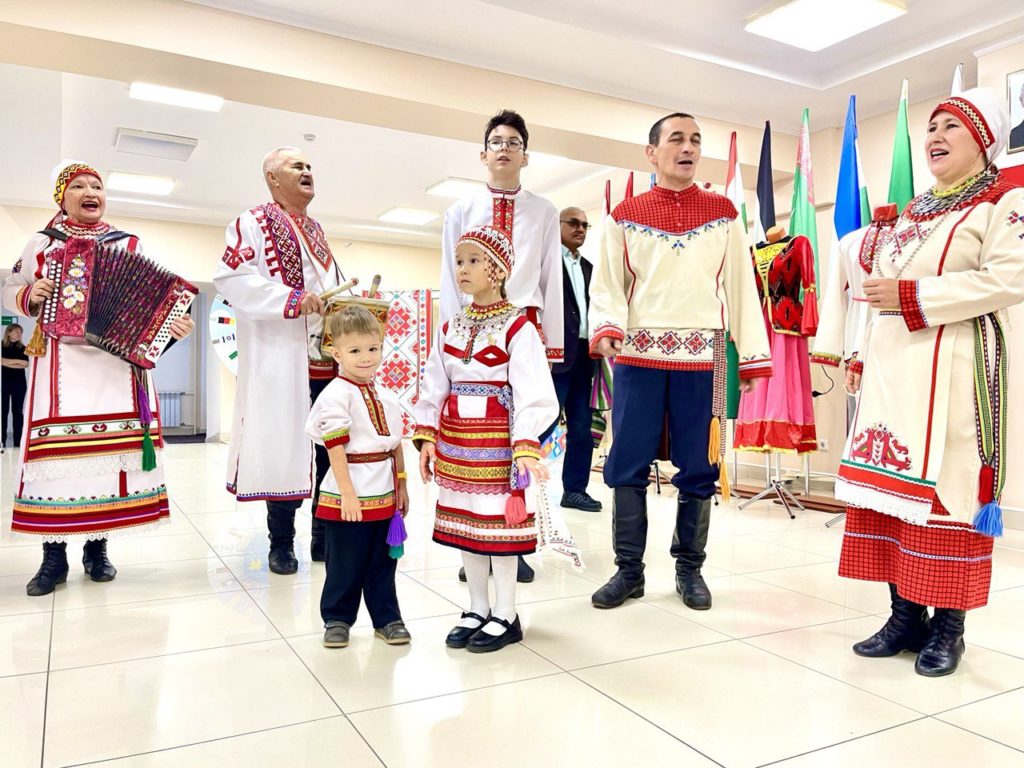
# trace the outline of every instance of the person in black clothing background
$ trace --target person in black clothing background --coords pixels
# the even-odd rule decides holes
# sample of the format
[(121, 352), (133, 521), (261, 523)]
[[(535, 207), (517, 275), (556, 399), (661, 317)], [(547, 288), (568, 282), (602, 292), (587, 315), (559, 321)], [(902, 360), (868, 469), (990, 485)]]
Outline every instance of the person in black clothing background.
[(0, 432), (0, 441), (5, 447), (8, 423), (8, 415), (12, 415), (12, 431), (13, 445), (19, 448), (23, 429), (23, 409), (27, 386), (26, 370), (28, 366), (28, 360), (22, 340), (23, 328), (18, 324), (11, 324), (5, 330), (2, 343), (2, 381), (0, 385), (2, 392), (2, 432)]
[[(588, 495), (587, 487), (591, 472), (593, 441), (591, 433), (591, 391), (596, 362), (589, 355), (587, 317), (592, 265), (580, 256), (579, 249), (584, 243), (590, 226), (582, 208), (570, 207), (560, 212), (560, 224), (563, 261), (563, 300), (565, 352), (564, 362), (553, 364), (552, 375), (559, 403), (566, 421), (566, 446), (562, 472), (563, 494), (560, 506), (598, 513), (602, 507), (600, 502)], [(541, 437), (542, 443), (552, 433), (558, 420)]]

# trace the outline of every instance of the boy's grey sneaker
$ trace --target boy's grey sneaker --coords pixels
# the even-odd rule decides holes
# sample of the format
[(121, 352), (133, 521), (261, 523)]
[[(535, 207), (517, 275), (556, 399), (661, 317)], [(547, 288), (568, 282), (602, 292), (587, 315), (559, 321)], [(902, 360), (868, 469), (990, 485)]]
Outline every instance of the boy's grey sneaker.
[(323, 642), (324, 646), (330, 648), (340, 648), (347, 647), (349, 643), (349, 639), (350, 625), (343, 622), (330, 622), (326, 626)]
[(401, 620), (387, 624), (380, 628), (375, 628), (375, 636), (381, 639), (386, 643), (390, 645), (401, 645), (408, 644), (411, 640), (411, 635)]

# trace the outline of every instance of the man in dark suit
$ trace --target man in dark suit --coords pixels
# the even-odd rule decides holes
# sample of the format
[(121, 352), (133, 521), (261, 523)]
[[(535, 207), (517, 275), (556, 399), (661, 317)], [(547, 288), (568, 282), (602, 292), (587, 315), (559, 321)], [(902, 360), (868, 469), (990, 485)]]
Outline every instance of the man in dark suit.
[[(565, 416), (567, 435), (562, 477), (564, 489), (561, 506), (593, 512), (601, 511), (601, 504), (586, 493), (590, 476), (593, 450), (590, 401), (595, 365), (589, 354), (587, 319), (592, 265), (580, 257), (579, 249), (585, 241), (589, 225), (585, 212), (581, 208), (569, 207), (560, 212), (560, 222), (563, 262), (563, 298), (565, 353), (564, 362), (553, 365), (552, 375), (560, 406)], [(546, 439), (556, 427), (556, 421), (541, 438)]]
[[(1024, 149), (1024, 119), (1018, 125), (1011, 130), (1009, 142), (1009, 150)], [(1024, 83), (1023, 83), (1018, 97), (1023, 108), (1024, 106)]]

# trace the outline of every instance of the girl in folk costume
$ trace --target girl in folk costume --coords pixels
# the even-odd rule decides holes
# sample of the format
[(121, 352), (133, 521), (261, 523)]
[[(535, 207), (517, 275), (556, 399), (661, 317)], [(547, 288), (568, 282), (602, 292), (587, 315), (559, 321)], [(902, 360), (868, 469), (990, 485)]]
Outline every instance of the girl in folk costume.
[[(1007, 373), (1005, 309), (1024, 300), (1024, 191), (1007, 181), (992, 163), (1006, 145), (1009, 119), (997, 95), (979, 87), (942, 101), (932, 113), (925, 142), (926, 157), (938, 184), (912, 201), (875, 251), (873, 273), (863, 286), (872, 314), (859, 355), (848, 373), (847, 388), (861, 394), (839, 472), (835, 495), (849, 504), (839, 574), (852, 578), (889, 582), (893, 614), (878, 633), (853, 647), (862, 656), (892, 656), (906, 649), (917, 653), (916, 672), (929, 677), (953, 673), (964, 651), (965, 611), (987, 604), (994, 538), (1002, 533), (999, 503), (1005, 472)], [(935, 607), (930, 619), (925, 606)]]
[[(117, 573), (106, 554), (106, 539), (111, 533), (165, 523), (169, 516), (169, 503), (159, 458), (163, 444), (155, 391), (149, 375), (105, 351), (71, 338), (46, 341), (38, 332), (26, 350), (31, 355), (28, 405), (13, 509), (12, 532), (37, 537), (43, 541), (44, 558), (40, 569), (27, 586), (29, 596), (47, 595), (68, 578), (67, 537), (85, 535), (83, 564), (92, 581), (111, 581)], [(141, 255), (143, 248), (136, 237), (115, 230), (102, 219), (107, 199), (99, 173), (87, 164), (73, 163), (59, 169), (53, 197), (62, 212), (30, 240), (2, 290), (5, 307), (20, 314), (32, 317), (54, 292), (54, 281), (47, 276), (50, 262), (78, 238), (99, 242), (123, 241), (130, 252)], [(187, 315), (171, 324), (171, 337), (181, 340), (193, 330), (194, 323)], [(70, 284), (62, 290), (66, 307), (81, 299)]]
[[(538, 436), (558, 416), (557, 400), (540, 336), (523, 311), (511, 305), (504, 296), (504, 281), (512, 271), (514, 260), (512, 244), (505, 232), (483, 225), (463, 233), (455, 248), (455, 275), (460, 291), (473, 296), (473, 302), (441, 326), (426, 369), (423, 386), (415, 411), (417, 426), (413, 441), (421, 451), (420, 468), (425, 483), (431, 478), (431, 466), (439, 488), (433, 537), (436, 542), (462, 550), (471, 606), (447, 637), (446, 645), (476, 652), (495, 651), (524, 637), (515, 605), (517, 556), (535, 552), (537, 535), (533, 515), (525, 510), (524, 491), (531, 473), (536, 480), (547, 480), (548, 472), (539, 462)], [(493, 569), (496, 597), (493, 610), (489, 603), (488, 574)]]

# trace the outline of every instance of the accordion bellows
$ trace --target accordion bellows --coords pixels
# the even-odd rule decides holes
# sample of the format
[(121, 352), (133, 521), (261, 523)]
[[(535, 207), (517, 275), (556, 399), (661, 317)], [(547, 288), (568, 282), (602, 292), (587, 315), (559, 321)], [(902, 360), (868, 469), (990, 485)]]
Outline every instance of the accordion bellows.
[(150, 260), (127, 249), (128, 238), (104, 242), (91, 238), (70, 237), (49, 263), (48, 276), (55, 281), (54, 295), (43, 304), (39, 324), (45, 335), (57, 339), (80, 337), (86, 342), (141, 368), (153, 368), (171, 339), (170, 324), (187, 312), (198, 291), (196, 287)]

